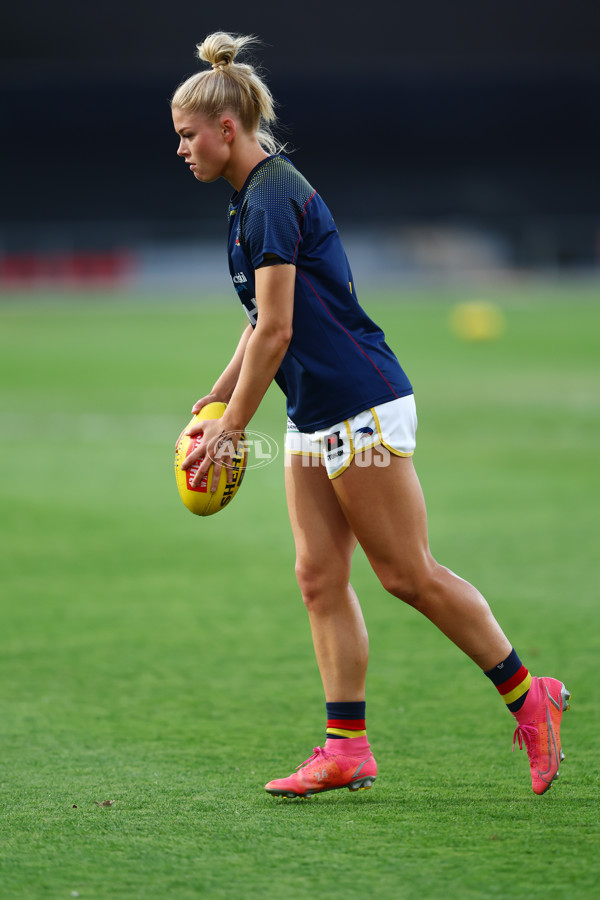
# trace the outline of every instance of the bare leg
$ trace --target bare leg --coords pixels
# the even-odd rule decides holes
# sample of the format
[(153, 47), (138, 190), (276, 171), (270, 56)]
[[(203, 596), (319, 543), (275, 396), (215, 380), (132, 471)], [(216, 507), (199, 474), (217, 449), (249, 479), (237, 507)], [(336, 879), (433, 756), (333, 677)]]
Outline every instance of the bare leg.
[(286, 462), (286, 488), (289, 513), (296, 546), (296, 572), (303, 599), (308, 611), (314, 647), (327, 701), (345, 701), (364, 700), (366, 674), (368, 662), (368, 636), (359, 602), (349, 581), (352, 555), (356, 545), (356, 539), (341, 510), (324, 467), (302, 465), (302, 457), (292, 456)]
[[(388, 591), (418, 609), (485, 671), (490, 669), (506, 658), (511, 650), (511, 645), (493, 616), (487, 603), (477, 589), (434, 560), (429, 549), (426, 510), (421, 488), (411, 459), (392, 456), (387, 467), (359, 467), (354, 464), (332, 483), (344, 515), (366, 554), (377, 576)], [(363, 513), (369, 508), (369, 516)]]

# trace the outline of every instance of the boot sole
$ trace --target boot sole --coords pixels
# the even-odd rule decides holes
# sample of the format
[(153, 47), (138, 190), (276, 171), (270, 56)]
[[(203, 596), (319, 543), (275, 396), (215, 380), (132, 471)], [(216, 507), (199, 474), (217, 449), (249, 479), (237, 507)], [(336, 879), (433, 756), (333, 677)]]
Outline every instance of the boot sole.
[(313, 791), (310, 790), (303, 793), (296, 793), (292, 791), (279, 790), (275, 789), (267, 789), (267, 793), (273, 796), (280, 796), (286, 799), (307, 799), (315, 795), (327, 792), (333, 790), (346, 788), (351, 792), (370, 789), (372, 785), (376, 780), (376, 776), (365, 776), (349, 783), (346, 785), (340, 785)]

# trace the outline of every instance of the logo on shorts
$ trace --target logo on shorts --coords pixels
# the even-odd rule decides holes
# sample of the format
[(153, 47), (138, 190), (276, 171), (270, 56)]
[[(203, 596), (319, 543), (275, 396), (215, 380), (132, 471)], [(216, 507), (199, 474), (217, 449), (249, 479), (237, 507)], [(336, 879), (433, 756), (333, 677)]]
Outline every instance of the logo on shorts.
[(358, 429), (357, 428), (356, 434), (359, 435), (369, 436), (373, 435), (374, 431), (371, 427), (365, 426)]
[(325, 438), (326, 453), (328, 461), (331, 461), (338, 457), (342, 456), (344, 452), (343, 447), (343, 440), (340, 431), (336, 431)]

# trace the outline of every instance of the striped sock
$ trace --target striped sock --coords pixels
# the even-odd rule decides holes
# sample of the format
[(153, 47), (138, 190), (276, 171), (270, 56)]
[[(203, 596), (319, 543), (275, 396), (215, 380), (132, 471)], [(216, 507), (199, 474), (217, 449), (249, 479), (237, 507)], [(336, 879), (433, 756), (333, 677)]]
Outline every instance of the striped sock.
[(354, 702), (326, 702), (327, 718), (327, 739), (343, 739), (365, 737), (366, 733), (365, 717), (366, 713), (366, 701), (358, 701)]
[(513, 647), (509, 656), (502, 662), (484, 674), (492, 681), (501, 695), (509, 710), (514, 714), (521, 708), (525, 700), (532, 681), (532, 677), (521, 661)]

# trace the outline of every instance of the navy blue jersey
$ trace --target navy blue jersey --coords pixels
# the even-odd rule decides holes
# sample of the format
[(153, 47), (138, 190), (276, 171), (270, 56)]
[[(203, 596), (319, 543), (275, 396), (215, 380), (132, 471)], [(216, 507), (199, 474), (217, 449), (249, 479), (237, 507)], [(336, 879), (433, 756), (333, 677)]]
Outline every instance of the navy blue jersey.
[(287, 412), (300, 431), (311, 432), (348, 418), (366, 409), (412, 393), (411, 384), (385, 340), (385, 334), (366, 314), (357, 300), (352, 273), (331, 213), (319, 195), (286, 157), (277, 154), (264, 160), (253, 169), (240, 192), (232, 196), (229, 209), (229, 266), (234, 285), (252, 325), (256, 325), (255, 271), (270, 253), (296, 266), (292, 340), (275, 379), (287, 397)]

